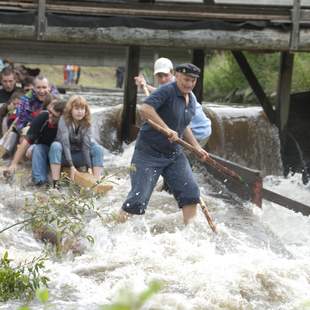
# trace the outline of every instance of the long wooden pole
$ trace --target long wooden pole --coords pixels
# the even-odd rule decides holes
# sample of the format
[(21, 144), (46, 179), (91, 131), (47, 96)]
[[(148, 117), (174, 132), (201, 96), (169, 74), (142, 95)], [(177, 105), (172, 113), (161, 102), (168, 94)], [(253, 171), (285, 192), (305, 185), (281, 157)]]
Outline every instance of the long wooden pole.
[[(216, 227), (216, 226), (213, 221), (211, 216), (210, 215), (207, 206), (201, 196), (200, 199), (200, 206), (207, 220), (210, 227), (215, 234), (217, 232)], [(147, 122), (155, 129), (162, 133), (168, 137), (169, 137), (169, 133), (162, 127), (149, 119), (147, 119)], [(176, 142), (182, 145), (190, 150), (192, 151), (196, 150), (192, 146), (183, 140), (182, 139), (178, 139)], [(183, 145), (183, 141), (185, 144)], [(212, 159), (211, 159), (212, 161), (214, 160)]]
[(200, 198), (200, 204), (202, 211), (206, 218), (210, 227), (214, 233), (217, 233), (217, 229), (216, 226), (213, 221), (211, 216), (210, 215), (207, 207), (203, 199), (202, 198), (201, 196)]
[[(238, 175), (238, 174), (219, 163), (210, 157), (207, 158), (203, 160), (208, 163), (214, 167), (221, 172), (243, 183), (244, 183), (244, 181), (241, 176)], [(199, 158), (201, 154), (197, 152), (196, 148), (195, 148), (190, 144), (180, 138), (178, 138), (175, 142), (181, 145), (185, 148), (196, 154)], [(149, 119), (147, 119), (147, 122), (156, 130), (168, 137), (170, 136), (167, 130), (156, 123)]]

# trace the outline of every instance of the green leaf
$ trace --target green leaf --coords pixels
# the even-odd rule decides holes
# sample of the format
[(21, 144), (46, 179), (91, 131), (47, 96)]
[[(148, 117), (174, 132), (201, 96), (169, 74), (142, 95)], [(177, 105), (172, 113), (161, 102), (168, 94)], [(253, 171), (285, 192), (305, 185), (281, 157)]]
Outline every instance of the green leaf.
[(141, 306), (149, 299), (155, 294), (160, 291), (161, 287), (162, 287), (161, 283), (157, 281), (154, 281), (150, 283), (148, 288), (139, 295), (139, 305)]
[(46, 303), (48, 300), (49, 296), (48, 289), (46, 288), (42, 289), (40, 289), (36, 291), (36, 296), (41, 303)]

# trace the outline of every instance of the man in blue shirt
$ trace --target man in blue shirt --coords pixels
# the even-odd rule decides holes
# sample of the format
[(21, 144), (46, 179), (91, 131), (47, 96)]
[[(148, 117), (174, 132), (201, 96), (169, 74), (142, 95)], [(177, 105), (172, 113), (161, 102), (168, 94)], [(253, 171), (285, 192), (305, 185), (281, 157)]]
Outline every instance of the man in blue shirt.
[(169, 139), (165, 136), (152, 128), (148, 123), (144, 123), (139, 133), (136, 143), (134, 154), (132, 160), (132, 164), (135, 168), (131, 175), (131, 181), (132, 187), (123, 205), (119, 215), (119, 221), (124, 221), (128, 218), (129, 214), (144, 214), (151, 195), (160, 175), (164, 177), (180, 208), (182, 208), (184, 223), (186, 224), (196, 215), (196, 206), (200, 201), (200, 194), (198, 186), (194, 179), (190, 165), (180, 146), (175, 142), (180, 136), (194, 147), (200, 155), (202, 159), (208, 158), (208, 153), (201, 147), (195, 138), (189, 126), (192, 118), (195, 114), (196, 102), (192, 92), (200, 73), (200, 69), (194, 65), (190, 64), (181, 64), (176, 69), (176, 81), (162, 86), (153, 92), (150, 96), (145, 99), (145, 103), (140, 107), (140, 113), (143, 119), (149, 119), (156, 123), (167, 130), (169, 134)]
[[(204, 148), (212, 132), (211, 121), (205, 114), (200, 103), (197, 101), (194, 95), (196, 102), (196, 111), (190, 125), (193, 133), (195, 137)], [(156, 60), (154, 64), (154, 75), (156, 79), (159, 86), (160, 87), (175, 80), (173, 73), (173, 65), (170, 59), (162, 57)], [(142, 88), (144, 91), (146, 88), (148, 92), (152, 93), (156, 88), (146, 83), (146, 81), (142, 75), (138, 75), (135, 79), (137, 86)]]

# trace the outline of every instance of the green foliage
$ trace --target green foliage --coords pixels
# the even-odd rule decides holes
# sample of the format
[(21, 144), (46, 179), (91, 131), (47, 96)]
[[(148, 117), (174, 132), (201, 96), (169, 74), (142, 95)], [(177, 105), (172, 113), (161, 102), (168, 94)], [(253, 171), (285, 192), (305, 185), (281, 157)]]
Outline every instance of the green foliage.
[(310, 60), (310, 54), (308, 53), (297, 53), (295, 54), (294, 63), (293, 78), (292, 85), (292, 92), (308, 91), (310, 87), (310, 78), (309, 74)]
[[(205, 70), (204, 89), (207, 101), (228, 102), (253, 103), (256, 99), (246, 79), (243, 75), (236, 61), (230, 52), (216, 53), (209, 58), (208, 65)], [(252, 69), (267, 95), (271, 98), (276, 93), (278, 80), (280, 60), (280, 53), (256, 53), (246, 52), (245, 55)], [(310, 75), (308, 74), (310, 67), (310, 53), (296, 53), (294, 60), (294, 67), (292, 83), (292, 92), (297, 92), (309, 90), (310, 86)]]
[(48, 289), (46, 288), (42, 289), (40, 289), (36, 291), (36, 295), (37, 299), (43, 304), (48, 302), (49, 296)]
[(91, 214), (101, 217), (101, 216), (95, 206), (95, 201), (96, 195), (92, 190), (82, 189), (75, 185), (71, 184), (66, 193), (60, 193), (59, 191), (49, 190), (46, 195), (38, 193), (35, 197), (34, 201), (30, 202), (26, 202), (25, 209), (27, 217), (31, 219), (25, 226), (30, 226), (42, 239), (46, 239), (56, 245), (56, 253), (60, 255), (64, 248), (64, 242), (70, 240), (76, 240), (76, 236), (87, 239), (90, 242), (95, 242), (92, 236), (84, 234), (85, 222), (86, 215)]
[[(47, 304), (49, 296), (48, 289), (46, 288), (42, 289), (37, 289), (35, 293), (38, 300), (41, 304)], [(19, 307), (18, 310), (30, 310), (30, 307), (24, 305), (24, 306)]]
[(159, 282), (155, 281), (150, 283), (148, 288), (142, 292), (138, 294), (135, 294), (131, 291), (127, 289), (122, 290), (118, 299), (118, 301), (111, 305), (106, 305), (102, 306), (101, 310), (137, 310), (141, 309), (143, 305), (157, 293), (159, 292), (162, 286)]
[[(233, 56), (230, 52), (215, 53), (209, 60), (208, 66), (205, 71), (204, 86), (206, 97), (208, 101), (229, 101), (238, 99), (239, 102), (255, 102), (255, 98), (253, 97), (251, 88), (246, 80)], [(261, 54), (247, 52), (245, 55), (250, 65), (266, 93), (270, 95), (276, 90), (279, 65), (279, 53)]]
[[(94, 238), (90, 235), (85, 235), (84, 230), (88, 216), (97, 216), (103, 221), (102, 216), (95, 205), (95, 201), (99, 194), (92, 189), (81, 188), (72, 182), (63, 174), (60, 183), (61, 187), (68, 185), (61, 191), (51, 189), (46, 192), (37, 192), (34, 196), (34, 200), (26, 200), (24, 211), (27, 218), (11, 225), (0, 230), (0, 234), (9, 229), (22, 224), (21, 228), (26, 227), (30, 227), (33, 231), (37, 238), (50, 243), (56, 246), (56, 254), (60, 255), (63, 251), (72, 250), (79, 253), (79, 240), (84, 238), (93, 244)], [(112, 175), (104, 176), (94, 185), (94, 187), (101, 183), (105, 183)], [(113, 175), (120, 173), (118, 172)]]
[(17, 265), (16, 267), (11, 267), (11, 260), (8, 256), (8, 252), (6, 251), (1, 259), (0, 264), (0, 301), (2, 302), (14, 299), (30, 300), (33, 299), (36, 290), (42, 286), (47, 286), (49, 279), (46, 277), (40, 275), (42, 269), (44, 269), (44, 264), (45, 258), (34, 258), (32, 261)]
[(240, 70), (236, 70), (230, 54), (223, 52), (225, 53), (215, 54), (209, 59), (208, 65), (204, 73), (204, 90), (206, 98), (209, 101), (217, 100), (218, 101), (225, 101), (225, 99), (228, 95), (230, 93), (236, 89), (247, 87), (243, 80)]

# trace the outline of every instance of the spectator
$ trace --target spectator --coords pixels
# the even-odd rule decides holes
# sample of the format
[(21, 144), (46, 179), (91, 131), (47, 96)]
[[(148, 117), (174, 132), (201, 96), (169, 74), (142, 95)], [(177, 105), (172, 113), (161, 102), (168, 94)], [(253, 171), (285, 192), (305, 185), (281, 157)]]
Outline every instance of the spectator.
[(14, 70), (10, 67), (5, 67), (1, 72), (1, 82), (2, 88), (0, 91), (0, 103), (6, 103), (10, 98), (13, 93), (16, 89), (16, 79)]
[(118, 66), (115, 73), (116, 77), (116, 88), (122, 88), (123, 86), (124, 76), (125, 68), (122, 66)]
[(36, 186), (40, 186), (48, 182), (49, 163), (48, 158), (49, 147), (56, 137), (57, 132), (58, 122), (64, 108), (64, 103), (54, 98), (48, 106), (47, 111), (42, 112), (35, 118), (31, 124), (30, 130), (28, 131), (26, 136), (21, 143), (14, 156), (12, 161), (3, 173), (5, 177), (10, 177), (16, 170), (19, 162), (30, 148), (32, 146), (31, 156), (32, 158), (32, 180)]
[(58, 130), (57, 134), (56, 141), (52, 143), (49, 153), (49, 157), (53, 181), (55, 187), (60, 177), (61, 165), (65, 165), (70, 167), (70, 177), (73, 181), (76, 171), (76, 167), (86, 167), (89, 173), (92, 173), (96, 179), (100, 179), (103, 168), (103, 147), (99, 145), (92, 140), (91, 127), (91, 118), (89, 105), (83, 96), (74, 95), (69, 100), (66, 105), (64, 113), (59, 122)]
[(34, 81), (34, 88), (25, 95), (21, 99), (20, 107), (17, 115), (18, 117), (16, 128), (17, 132), (21, 134), (26, 134), (22, 130), (31, 123), (34, 117), (40, 113), (44, 107), (44, 102), (46, 98), (50, 93), (55, 96), (59, 95), (57, 89), (51, 87), (47, 78), (43, 76), (37, 76)]
[(17, 112), (18, 106), (19, 108), (21, 97), (26, 93), (22, 90), (18, 88), (11, 96), (7, 103), (3, 104), (0, 109), (0, 114), (3, 119), (2, 124), (2, 131), (4, 135), (5, 133), (11, 125), (16, 119)]

